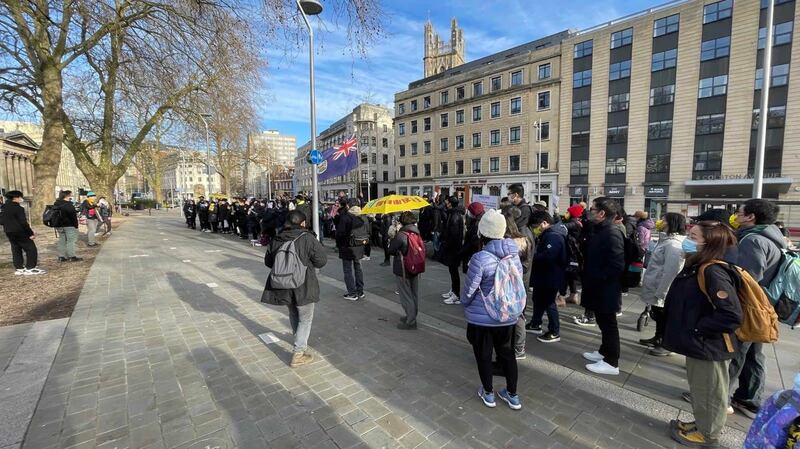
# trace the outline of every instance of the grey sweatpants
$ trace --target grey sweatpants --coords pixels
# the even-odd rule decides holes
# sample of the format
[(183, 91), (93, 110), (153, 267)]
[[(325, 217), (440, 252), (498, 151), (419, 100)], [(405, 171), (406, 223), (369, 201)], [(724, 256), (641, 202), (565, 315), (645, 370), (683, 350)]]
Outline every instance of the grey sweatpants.
[(410, 325), (415, 325), (418, 312), (418, 295), (419, 275), (406, 277), (400, 276), (396, 276), (396, 280), (401, 304), (406, 314), (406, 323)]

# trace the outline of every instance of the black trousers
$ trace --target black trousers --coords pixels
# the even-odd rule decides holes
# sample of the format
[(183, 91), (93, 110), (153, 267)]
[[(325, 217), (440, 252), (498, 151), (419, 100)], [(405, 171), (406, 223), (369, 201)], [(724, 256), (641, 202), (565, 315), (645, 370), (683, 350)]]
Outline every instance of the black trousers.
[(460, 281), (460, 263), (456, 263), (448, 266), (448, 268), (451, 280), (451, 290), (455, 295), (460, 297), (461, 282)]
[(187, 225), (189, 228), (194, 229), (196, 228), (196, 216), (192, 215), (189, 215), (186, 219)]
[(365, 246), (365, 255), (366, 257), (370, 257), (371, 253), (371, 243), (368, 242)]
[(200, 215), (199, 218), (201, 229), (210, 229), (210, 226), (207, 213), (204, 215)]
[(389, 241), (388, 236), (382, 236), (381, 241), (383, 247), (384, 253), (384, 259), (385, 263), (390, 261), (390, 257), (388, 249), (389, 243)]
[(467, 331), (467, 338), (473, 348), (482, 385), (485, 392), (493, 392), (492, 382), (493, 368), (492, 360), (494, 351), (497, 356), (497, 363), (504, 373), (506, 380), (506, 387), (511, 396), (516, 394), (518, 375), (518, 369), (514, 351), (514, 325), (495, 327), (481, 326), (473, 324), (468, 324)]
[(651, 306), (651, 315), (656, 324), (656, 328), (655, 337), (659, 339), (663, 339), (664, 334), (665, 330), (666, 320), (666, 316), (664, 310), (664, 308), (656, 306)]
[(30, 239), (30, 237), (22, 233), (5, 233), (10, 243), (13, 263), (15, 269), (22, 269), (24, 268), (31, 269), (36, 267), (38, 263), (38, 252), (34, 241)]
[(604, 356), (604, 361), (614, 367), (618, 367), (620, 352), (620, 342), (618, 325), (615, 312), (605, 313), (595, 312), (595, 316), (596, 322), (601, 331), (602, 341), (599, 353)]

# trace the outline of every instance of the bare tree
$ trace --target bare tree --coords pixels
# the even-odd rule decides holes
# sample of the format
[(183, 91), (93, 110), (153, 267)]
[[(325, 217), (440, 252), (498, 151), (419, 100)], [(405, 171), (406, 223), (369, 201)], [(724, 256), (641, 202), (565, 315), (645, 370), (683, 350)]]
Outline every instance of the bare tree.
[(170, 148), (163, 145), (162, 140), (163, 136), (168, 133), (173, 123), (164, 126), (161, 120), (155, 125), (154, 140), (145, 142), (142, 144), (140, 149), (132, 161), (133, 165), (142, 175), (151, 187), (154, 192), (154, 199), (159, 203), (163, 201), (163, 180), (164, 176), (168, 170), (176, 167), (180, 158), (179, 152), (183, 150), (176, 148)]

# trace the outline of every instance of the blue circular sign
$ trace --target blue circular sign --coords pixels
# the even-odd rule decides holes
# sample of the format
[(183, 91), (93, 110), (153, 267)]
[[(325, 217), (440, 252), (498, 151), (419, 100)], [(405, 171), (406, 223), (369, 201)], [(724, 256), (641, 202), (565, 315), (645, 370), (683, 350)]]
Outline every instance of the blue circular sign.
[(319, 150), (313, 150), (309, 152), (308, 159), (311, 164), (318, 165), (324, 161), (322, 154)]

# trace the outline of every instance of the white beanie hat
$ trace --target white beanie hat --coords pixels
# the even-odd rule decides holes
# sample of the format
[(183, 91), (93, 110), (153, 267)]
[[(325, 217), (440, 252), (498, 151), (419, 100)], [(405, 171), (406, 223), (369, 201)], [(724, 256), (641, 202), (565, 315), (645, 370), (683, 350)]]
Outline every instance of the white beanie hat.
[(503, 239), (506, 231), (506, 219), (501, 213), (494, 209), (488, 209), (480, 220), (478, 228), (479, 234), (491, 239)]

